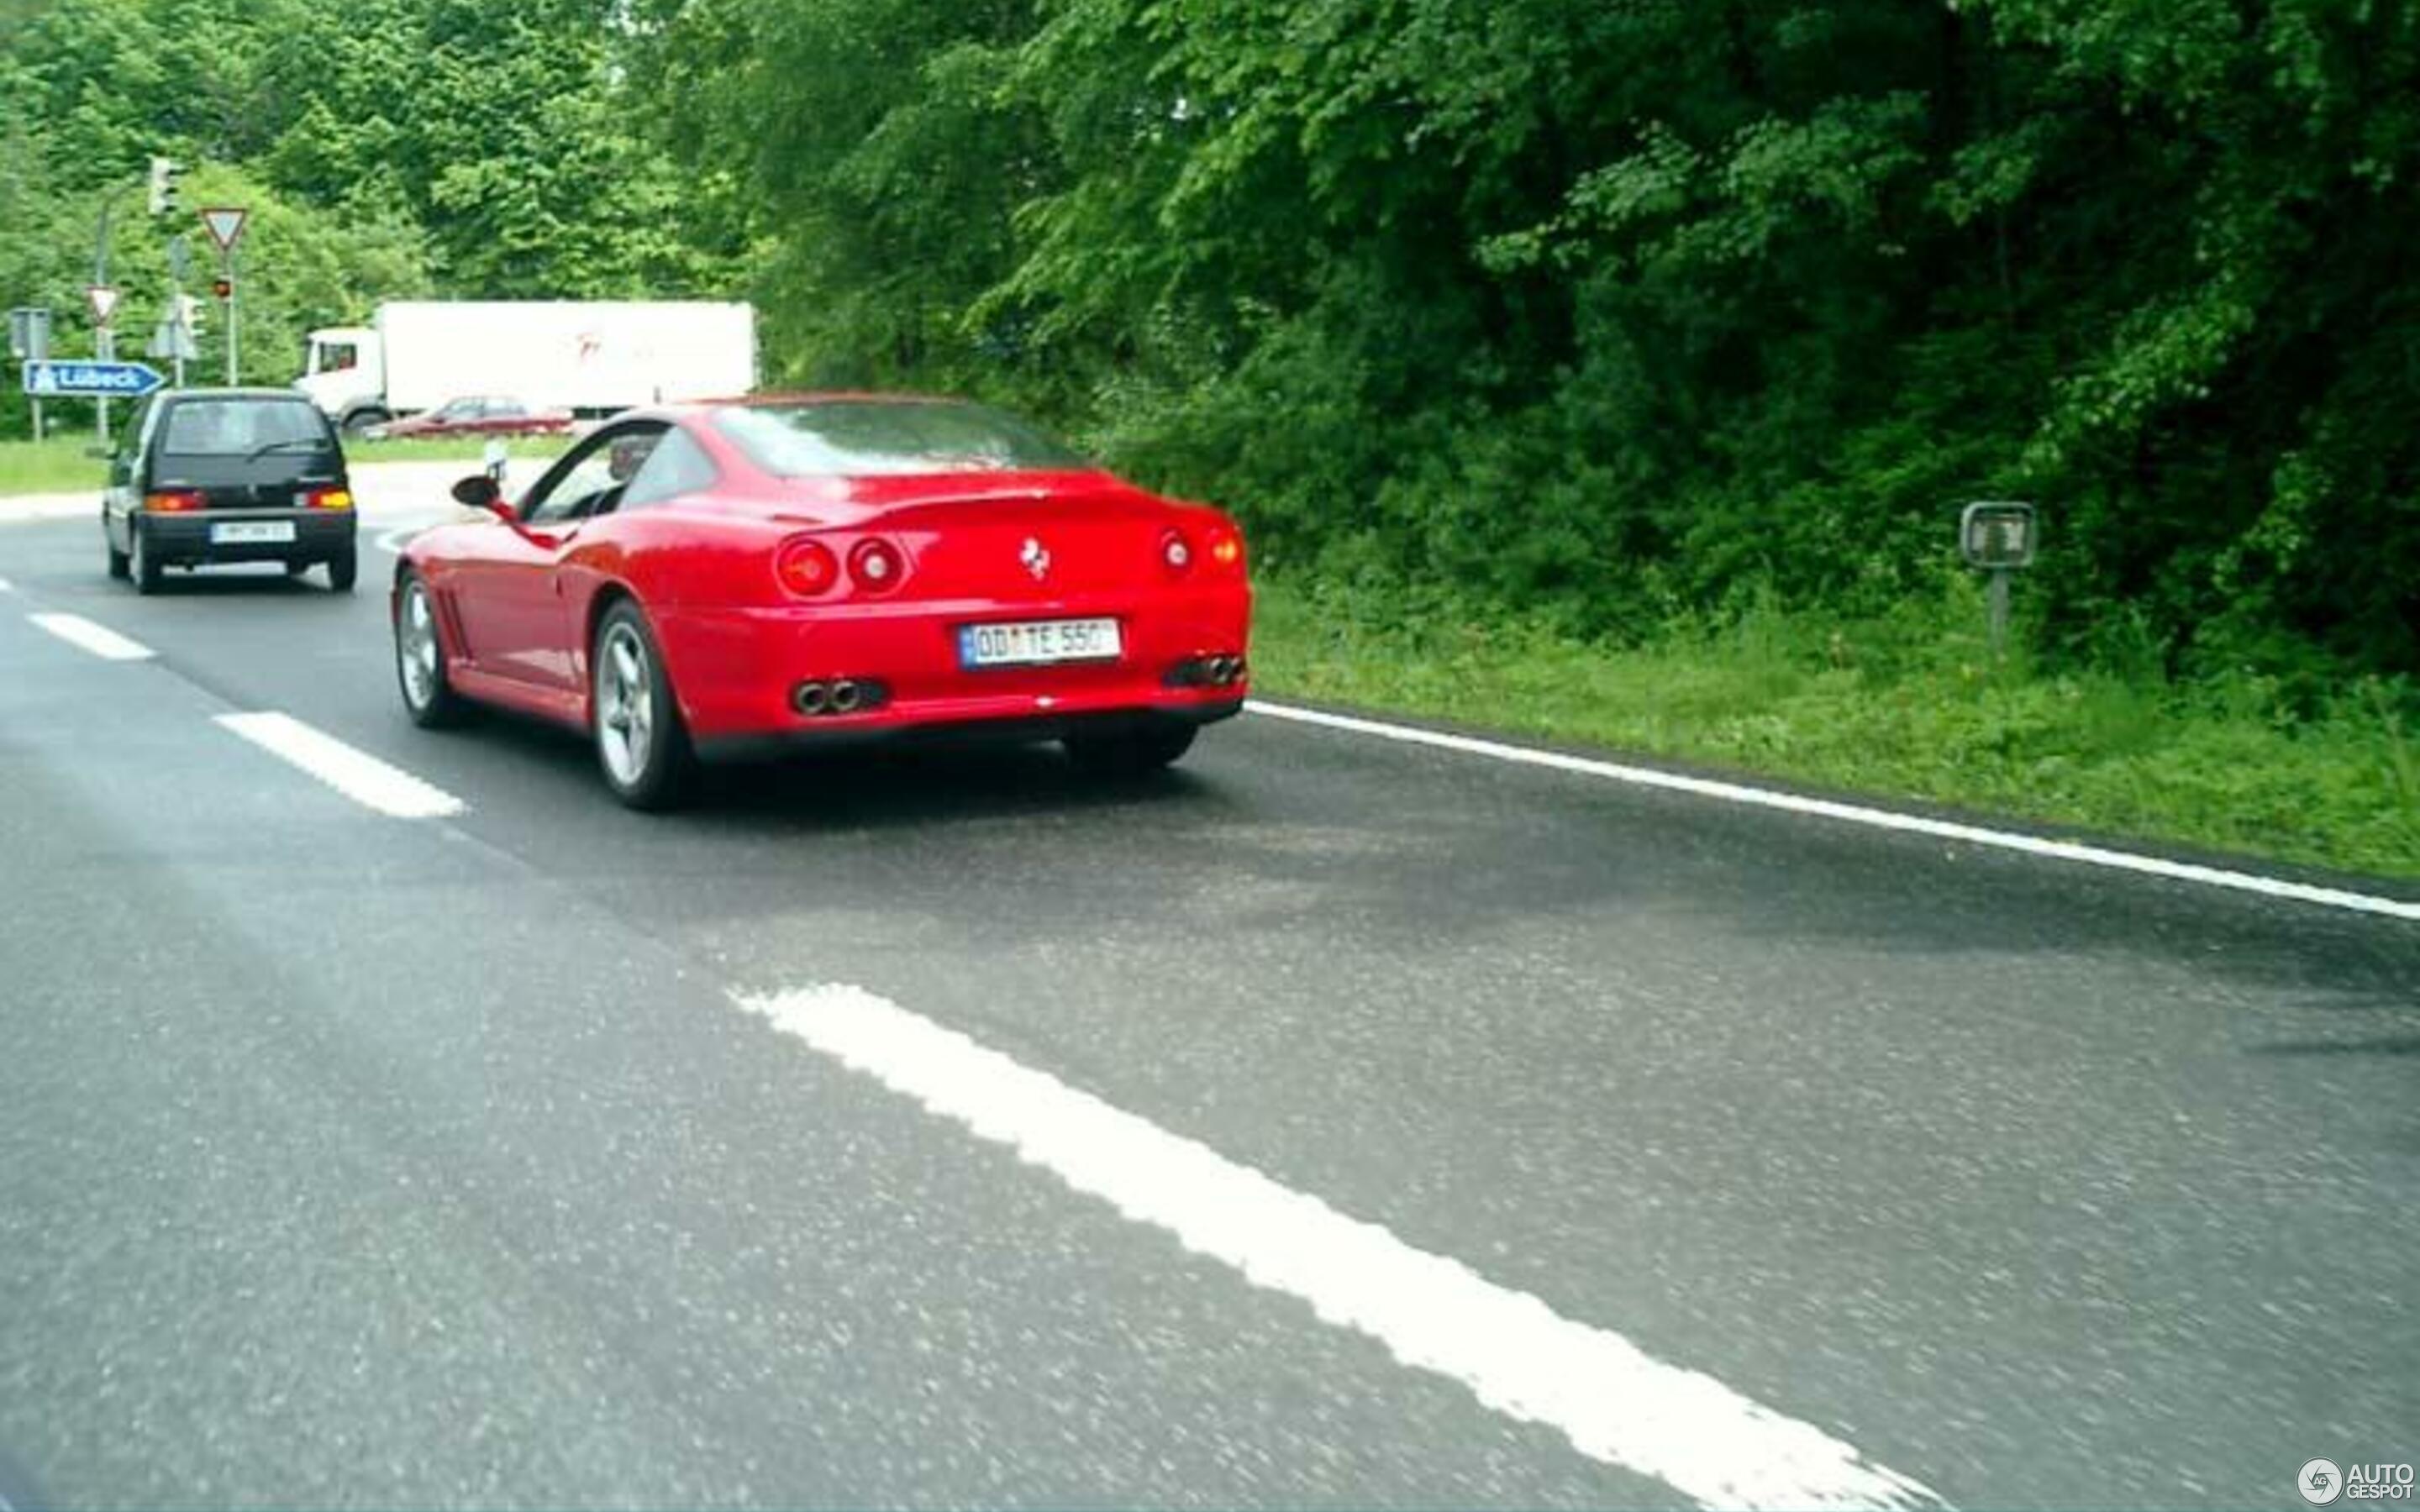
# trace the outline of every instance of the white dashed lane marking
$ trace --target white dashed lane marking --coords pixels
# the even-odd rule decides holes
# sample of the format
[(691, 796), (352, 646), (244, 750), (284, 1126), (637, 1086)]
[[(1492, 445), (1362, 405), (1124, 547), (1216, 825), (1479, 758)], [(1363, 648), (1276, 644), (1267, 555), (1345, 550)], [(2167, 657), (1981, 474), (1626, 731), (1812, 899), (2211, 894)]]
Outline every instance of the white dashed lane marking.
[(29, 615), (31, 623), (60, 640), (104, 659), (116, 661), (132, 661), (151, 658), (155, 654), (151, 649), (89, 619), (71, 613), (45, 612)]
[(1854, 1447), (1740, 1395), (1713, 1378), (1652, 1357), (1617, 1333), (1559, 1316), (1538, 1297), (1495, 1285), (1454, 1259), (1416, 1249), (1379, 1226), (1352, 1218), (1308, 1196), (856, 986), (828, 985), (734, 1001), (784, 1032), (1111, 1205), (1128, 1219), (1170, 1231), (1188, 1249), (1235, 1268), (1252, 1284), (1306, 1301), (1323, 1320), (1373, 1337), (1404, 1364), (1456, 1380), (1496, 1412), (1560, 1430), (1584, 1456), (1652, 1477), (1706, 1506), (1758, 1508), (1938, 1506), (1940, 1498), (1919, 1483), (1864, 1459)]
[(216, 722), (372, 810), (398, 819), (445, 818), (462, 812), (466, 807), (458, 798), (391, 764), (289, 716), (275, 711), (217, 715)]
[(2420, 920), (2420, 903), (2363, 893), (1904, 813), (1864, 805), (1849, 804), (1473, 737), (1252, 700), (1248, 712), (1280, 719), (1492, 759), (1742, 804), (1789, 811), (2173, 880), (2399, 918)]

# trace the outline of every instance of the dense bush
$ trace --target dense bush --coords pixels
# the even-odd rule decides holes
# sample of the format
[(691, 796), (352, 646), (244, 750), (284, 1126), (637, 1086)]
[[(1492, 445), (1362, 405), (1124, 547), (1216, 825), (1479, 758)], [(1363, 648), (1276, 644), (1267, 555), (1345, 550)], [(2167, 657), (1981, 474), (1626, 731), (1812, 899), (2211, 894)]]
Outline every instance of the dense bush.
[(658, 8), (642, 71), (673, 140), (701, 167), (737, 165), (795, 378), (916, 382), (1000, 390), (1053, 409), (1131, 466), (1242, 509), (1267, 557), (1336, 573), (1430, 577), (1615, 631), (1759, 590), (1869, 610), (1936, 574), (1962, 500), (2016, 494), (2042, 504), (2052, 551), (2038, 576), (2054, 650), (2086, 660), (2151, 648), (2165, 670), (2253, 669), (2292, 678), (2420, 669), (2420, 327), (2411, 239), (2420, 169), (2420, 7), (2408, 0), (1968, 0), (1775, 4), (1583, 0), (1065, 0), (975, 6), (905, 0), (689, 0)]

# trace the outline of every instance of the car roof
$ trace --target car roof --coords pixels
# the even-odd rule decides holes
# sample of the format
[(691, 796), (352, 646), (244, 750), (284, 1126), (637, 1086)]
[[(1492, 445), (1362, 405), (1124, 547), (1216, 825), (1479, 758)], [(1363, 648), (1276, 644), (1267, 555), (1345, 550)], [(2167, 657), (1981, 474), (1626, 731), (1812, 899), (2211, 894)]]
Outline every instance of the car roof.
[(290, 389), (265, 387), (238, 387), (234, 388), (192, 388), (163, 391), (157, 396), (163, 404), (206, 401), (255, 401), (312, 403), (308, 396)]

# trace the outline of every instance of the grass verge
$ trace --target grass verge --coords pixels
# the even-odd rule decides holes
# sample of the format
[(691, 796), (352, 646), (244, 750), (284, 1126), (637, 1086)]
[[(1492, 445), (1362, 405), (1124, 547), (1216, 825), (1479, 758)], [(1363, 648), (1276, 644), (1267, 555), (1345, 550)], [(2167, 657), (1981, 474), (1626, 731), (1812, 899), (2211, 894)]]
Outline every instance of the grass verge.
[(1980, 594), (1962, 580), (1885, 620), (1842, 622), (1759, 609), (1719, 625), (1683, 625), (1640, 648), (1591, 643), (1544, 625), (1475, 615), (1451, 605), (1282, 579), (1261, 581), (1253, 650), (1256, 690), (1268, 695), (1424, 716), (1889, 797), (1920, 799), (2096, 831), (2381, 876), (2420, 879), (2420, 743), (2412, 731), (2412, 688), (2371, 679), (2347, 686), (2317, 715), (2287, 713), (2274, 687), (2258, 678), (2181, 687), (2149, 677), (2040, 669), (2019, 650), (1995, 662), (1983, 641)]
[[(466, 474), (481, 470), (485, 441), (478, 439), (442, 438), (385, 440), (348, 440), (344, 445), (349, 463), (355, 466), (385, 462), (459, 461)], [(506, 441), (508, 455), (516, 459), (551, 459), (561, 455), (577, 438), (566, 436), (513, 438)]]
[(0, 441), (0, 496), (90, 490), (97, 501), (105, 479), (106, 464), (86, 455), (86, 449), (98, 445), (96, 437), (87, 430), (65, 436), (53, 436), (39, 443), (26, 439)]
[[(105, 480), (106, 463), (86, 455), (97, 440), (88, 430), (67, 436), (54, 436), (39, 443), (26, 440), (0, 440), (0, 496), (91, 490), (98, 497)], [(484, 444), (480, 440), (443, 439), (386, 441), (347, 440), (344, 448), (350, 466), (382, 462), (458, 461), (466, 474), (480, 469)], [(572, 437), (533, 437), (508, 440), (509, 455), (518, 459), (552, 459), (568, 448)]]

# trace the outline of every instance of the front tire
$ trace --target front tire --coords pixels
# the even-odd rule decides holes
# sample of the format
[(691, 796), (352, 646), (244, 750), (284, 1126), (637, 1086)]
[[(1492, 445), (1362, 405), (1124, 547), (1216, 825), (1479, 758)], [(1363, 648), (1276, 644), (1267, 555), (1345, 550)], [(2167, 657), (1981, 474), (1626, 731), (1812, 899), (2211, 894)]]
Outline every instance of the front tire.
[(440, 627), (431, 597), (417, 573), (407, 572), (399, 585), (393, 627), (398, 685), (408, 717), (420, 728), (441, 728), (459, 723), (469, 711), (465, 701), (452, 687), (447, 677)]
[(130, 533), (129, 575), (138, 594), (148, 595), (158, 593), (163, 581), (163, 570), (148, 543), (147, 534), (140, 519), (130, 519)]
[(1119, 733), (1069, 736), (1063, 743), (1072, 763), (1087, 775), (1109, 779), (1131, 779), (1160, 770), (1181, 758), (1192, 746), (1198, 731), (1190, 725), (1147, 727)]
[(643, 810), (659, 810), (675, 806), (684, 795), (693, 757), (659, 650), (643, 613), (634, 602), (625, 600), (613, 606), (600, 620), (591, 653), (591, 724), (600, 770), (609, 788), (625, 806)]

